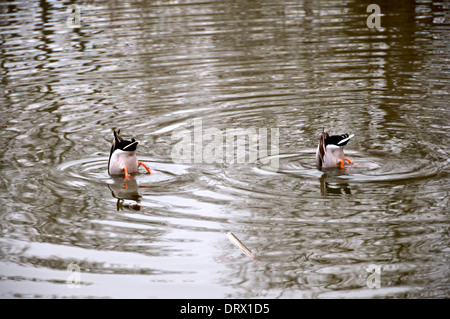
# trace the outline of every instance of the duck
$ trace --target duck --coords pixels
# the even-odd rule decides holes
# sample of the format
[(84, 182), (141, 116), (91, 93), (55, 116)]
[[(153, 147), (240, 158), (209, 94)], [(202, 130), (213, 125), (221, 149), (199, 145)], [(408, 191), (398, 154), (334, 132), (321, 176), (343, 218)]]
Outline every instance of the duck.
[(345, 134), (339, 135), (329, 135), (327, 131), (323, 127), (322, 133), (320, 137), (319, 144), (316, 153), (316, 163), (317, 167), (322, 168), (344, 168), (345, 161), (350, 164), (354, 164), (354, 162), (344, 155), (344, 147), (348, 142), (354, 135)]
[(147, 171), (150, 175), (152, 173), (149, 167), (145, 164), (137, 159), (136, 152), (137, 146), (141, 143), (135, 139), (127, 140), (123, 139), (120, 135), (120, 129), (116, 132), (115, 130), (113, 131), (114, 137), (111, 148), (108, 163), (108, 175), (125, 175), (125, 179), (131, 178), (131, 174), (138, 172), (139, 166), (143, 166)]

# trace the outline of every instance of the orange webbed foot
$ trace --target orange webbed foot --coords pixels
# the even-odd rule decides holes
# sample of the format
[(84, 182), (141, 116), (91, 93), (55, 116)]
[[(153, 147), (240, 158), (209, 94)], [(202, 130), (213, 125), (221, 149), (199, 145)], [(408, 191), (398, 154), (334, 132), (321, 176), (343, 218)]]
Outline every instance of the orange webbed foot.
[(356, 164), (348, 158), (346, 156), (345, 161), (346, 161), (350, 164), (353, 164), (351, 165)]
[(128, 172), (127, 168), (125, 167), (123, 167), (124, 172), (125, 176), (124, 180), (128, 180), (133, 178), (132, 177)]
[(147, 170), (149, 174), (152, 174), (152, 172), (148, 166), (142, 162), (139, 161), (139, 165), (141, 165)]

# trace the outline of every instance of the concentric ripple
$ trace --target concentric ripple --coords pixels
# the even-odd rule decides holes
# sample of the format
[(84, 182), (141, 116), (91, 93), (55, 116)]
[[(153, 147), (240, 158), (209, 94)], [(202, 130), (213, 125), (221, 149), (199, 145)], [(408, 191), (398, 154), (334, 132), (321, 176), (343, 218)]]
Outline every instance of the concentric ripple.
[(296, 154), (285, 154), (280, 157), (280, 166), (279, 173), (293, 175), (303, 178), (310, 177), (321, 177), (323, 173), (329, 175), (347, 182), (368, 183), (374, 182), (394, 182), (419, 180), (429, 178), (434, 176), (442, 170), (442, 166), (437, 163), (419, 159), (415, 161), (406, 161), (399, 157), (392, 157), (388, 155), (382, 156), (378, 154), (376, 155), (354, 151), (346, 151), (346, 155), (349, 156), (354, 163), (354, 165), (346, 163), (345, 169), (319, 169), (315, 167), (315, 150), (305, 150)]
[[(374, 29), (367, 28), (367, 3), (352, 0), (332, 1), (221, 0), (151, 1), (122, 0), (118, 1), (80, 1), (81, 28), (67, 27), (67, 1), (12, 1), (0, 3), (1, 62), (0, 185), (0, 297), (217, 298), (267, 298), (388, 297), (449, 298), (449, 186), (450, 179), (448, 138), (449, 118), (449, 44), (448, 1), (376, 1), (382, 9), (382, 27)], [(194, 160), (175, 165), (171, 154), (180, 141), (172, 134), (181, 129), (188, 133), (182, 149), (191, 155), (212, 142), (205, 130), (216, 133), (218, 147), (225, 149), (227, 129), (279, 130), (277, 134), (256, 145), (245, 142), (246, 151), (258, 149), (257, 162), (225, 160), (212, 163)], [(123, 137), (139, 140), (138, 158), (150, 166), (154, 175), (142, 169), (130, 179), (108, 176), (107, 165), (113, 130), (121, 129)], [(345, 151), (356, 164), (340, 169), (315, 168), (315, 148), (323, 127), (333, 134), (354, 134)], [(371, 289), (367, 287), (367, 265), (382, 267), (381, 288)], [(77, 264), (81, 270), (81, 290), (67, 287), (68, 264)], [(261, 266), (253, 262), (226, 238), (230, 231), (261, 261)]]
[[(97, 180), (107, 180), (111, 177), (107, 174), (108, 158), (102, 157), (95, 157), (91, 158), (83, 158), (66, 162), (57, 166), (57, 170), (69, 177), (74, 179), (94, 181)], [(143, 182), (150, 182), (154, 183), (167, 182), (176, 182), (177, 177), (188, 173), (188, 168), (186, 165), (182, 165), (170, 163), (156, 162), (153, 158), (147, 157), (140, 157), (140, 160), (150, 165), (153, 173), (149, 175), (142, 168), (141, 173), (136, 174), (138, 179)]]

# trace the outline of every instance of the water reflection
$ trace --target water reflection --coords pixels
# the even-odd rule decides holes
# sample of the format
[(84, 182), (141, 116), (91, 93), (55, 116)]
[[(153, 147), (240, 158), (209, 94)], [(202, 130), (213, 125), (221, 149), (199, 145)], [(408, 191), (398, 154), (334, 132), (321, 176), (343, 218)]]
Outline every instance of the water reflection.
[(322, 196), (337, 195), (341, 195), (345, 194), (349, 195), (352, 194), (348, 183), (341, 181), (343, 180), (336, 179), (334, 175), (328, 173), (324, 173), (320, 178), (320, 189)]
[[(135, 210), (141, 210), (142, 206), (139, 203), (142, 196), (138, 192), (139, 188), (137, 182), (134, 178), (124, 180), (123, 178), (112, 178), (112, 183), (108, 183), (108, 187), (111, 191), (113, 197), (117, 199), (117, 211), (121, 210), (124, 208), (129, 208)], [(124, 204), (124, 200), (131, 200), (136, 202), (132, 204)]]
[[(1, 3), (0, 40), (0, 135), (4, 151), (0, 157), (0, 205), (0, 272), (2, 296), (101, 297), (280, 297), (448, 297), (448, 192), (449, 172), (448, 129), (448, 6), (446, 2), (377, 1), (382, 11), (381, 28), (371, 31), (366, 24), (368, 1), (193, 1), (81, 1), (81, 28), (67, 28), (66, 2), (30, 1)], [(195, 120), (202, 120), (203, 129), (279, 128), (279, 170), (270, 173), (259, 163), (174, 163), (171, 154), (175, 143), (170, 136), (179, 127), (189, 128)], [(159, 172), (150, 175), (140, 174), (126, 182), (108, 177), (107, 168), (111, 128), (122, 127), (142, 142), (138, 157)], [(314, 156), (320, 130), (325, 126), (332, 131), (356, 134), (346, 151), (360, 165), (341, 172), (320, 171), (315, 167)], [(224, 235), (231, 230), (265, 264), (261, 268), (245, 257), (234, 257), (236, 250)], [(81, 266), (83, 290), (68, 290), (65, 283), (67, 265), (72, 262)], [(381, 289), (367, 289), (365, 268), (370, 264), (383, 265)]]

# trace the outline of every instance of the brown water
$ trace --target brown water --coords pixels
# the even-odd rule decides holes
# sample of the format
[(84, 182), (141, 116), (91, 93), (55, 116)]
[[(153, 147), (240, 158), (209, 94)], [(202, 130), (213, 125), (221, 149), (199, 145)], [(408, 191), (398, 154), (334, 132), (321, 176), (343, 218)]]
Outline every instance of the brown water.
[[(448, 2), (376, 1), (381, 7), (381, 26), (372, 30), (366, 25), (368, 1), (97, 1), (79, 1), (80, 28), (67, 27), (69, 1), (30, 1), (0, 2), (0, 140), (2, 144), (0, 186), (0, 297), (45, 297), (256, 298), (403, 297), (425, 298), (450, 297), (449, 236), (449, 111), (450, 7)], [(196, 134), (212, 129), (225, 135), (226, 130), (253, 128), (280, 132), (268, 139), (268, 153), (258, 153), (258, 159), (213, 161), (207, 157), (195, 162)], [(137, 155), (157, 173), (148, 176), (143, 168), (124, 189), (123, 179), (107, 176), (107, 165), (113, 128), (121, 128), (123, 136), (141, 140)], [(356, 134), (346, 147), (346, 154), (359, 165), (342, 170), (321, 171), (315, 167), (315, 149), (323, 126), (334, 134)], [(172, 155), (179, 140), (172, 135), (182, 128), (192, 135), (192, 160), (179, 162)], [(231, 231), (260, 261), (254, 262), (229, 240), (226, 233)], [(369, 288), (373, 274), (366, 269), (372, 264), (380, 270), (378, 287)], [(79, 278), (80, 288), (70, 288)], [(80, 267), (72, 274), (70, 264)]]

